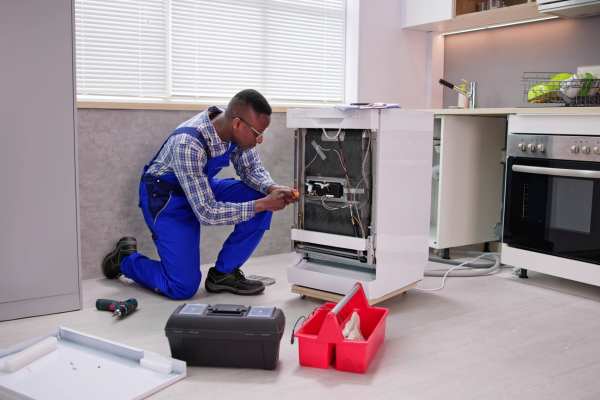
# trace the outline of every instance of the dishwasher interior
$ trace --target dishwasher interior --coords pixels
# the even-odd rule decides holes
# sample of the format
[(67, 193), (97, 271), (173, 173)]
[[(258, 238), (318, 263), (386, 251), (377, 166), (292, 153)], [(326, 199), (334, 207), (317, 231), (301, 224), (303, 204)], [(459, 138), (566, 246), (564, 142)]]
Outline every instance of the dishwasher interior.
[(316, 260), (333, 264), (339, 263), (357, 268), (373, 269), (375, 262), (371, 239), (374, 232), (373, 217), (373, 150), (375, 146), (375, 133), (368, 129), (347, 129), (343, 130), (319, 128), (297, 129), (296, 142), (295, 185), (300, 188), (301, 196), (295, 211), (295, 228), (304, 231), (334, 235), (362, 240), (365, 244), (363, 249), (358, 249), (354, 246), (343, 246), (344, 238), (336, 246), (298, 241), (294, 242), (295, 251), (301, 253), (309, 260)]

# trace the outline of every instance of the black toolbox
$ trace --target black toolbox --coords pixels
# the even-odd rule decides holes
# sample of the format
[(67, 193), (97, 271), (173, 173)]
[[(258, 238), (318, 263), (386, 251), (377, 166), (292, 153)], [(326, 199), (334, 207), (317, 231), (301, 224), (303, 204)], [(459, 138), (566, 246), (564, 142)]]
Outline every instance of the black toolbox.
[(169, 341), (172, 357), (185, 361), (191, 366), (215, 366), (249, 368), (275, 369), (279, 358), (279, 347), (285, 326), (285, 318), (282, 310), (275, 307), (232, 305), (225, 304), (182, 304), (174, 311), (167, 322), (165, 332)]

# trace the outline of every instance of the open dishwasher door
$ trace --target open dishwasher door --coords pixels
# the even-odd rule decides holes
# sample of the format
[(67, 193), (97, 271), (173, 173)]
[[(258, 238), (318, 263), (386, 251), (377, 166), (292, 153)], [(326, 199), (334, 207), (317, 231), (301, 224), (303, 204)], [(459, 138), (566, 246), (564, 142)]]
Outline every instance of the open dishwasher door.
[(322, 298), (333, 298), (329, 294), (343, 294), (349, 291), (357, 281), (361, 282), (371, 303), (375, 303), (403, 292), (421, 280), (428, 257), (428, 247), (432, 162), (431, 143), (433, 135), (433, 114), (426, 112), (391, 109), (355, 109), (342, 111), (334, 108), (288, 109), (287, 126), (295, 129), (295, 151), (294, 182), (300, 191), (300, 198), (294, 209), (295, 219), (291, 234), (293, 249), (302, 256), (299, 262), (288, 269), (288, 279), (297, 293), (312, 295), (317, 291), (327, 294)]

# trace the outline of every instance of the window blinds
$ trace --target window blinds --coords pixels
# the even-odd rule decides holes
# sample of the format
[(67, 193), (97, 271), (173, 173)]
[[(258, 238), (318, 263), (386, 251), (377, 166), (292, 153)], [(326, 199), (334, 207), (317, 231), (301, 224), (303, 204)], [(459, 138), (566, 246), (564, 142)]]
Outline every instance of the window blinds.
[(75, 0), (77, 95), (121, 96), (130, 97), (164, 97), (167, 92), (166, 68), (168, 59), (166, 34), (168, 25), (167, 1), (163, 0)]
[(345, 0), (128, 0), (75, 0), (77, 80), (79, 98), (112, 97), (143, 99), (185, 100), (207, 102), (225, 101), (241, 89), (252, 88), (259, 90), (274, 104), (311, 103), (338, 103), (344, 100), (344, 88), (346, 20)]

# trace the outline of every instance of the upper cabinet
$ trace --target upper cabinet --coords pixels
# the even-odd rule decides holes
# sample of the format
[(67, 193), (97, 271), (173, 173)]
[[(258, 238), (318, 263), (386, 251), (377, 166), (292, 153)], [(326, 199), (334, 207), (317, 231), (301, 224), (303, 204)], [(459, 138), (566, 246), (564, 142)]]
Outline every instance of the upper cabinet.
[(454, 0), (432, 0), (428, 1), (416, 0), (404, 0), (403, 27), (410, 28), (426, 25), (430, 25), (437, 22), (448, 20), (454, 17)]
[(549, 18), (549, 16), (538, 12), (537, 3), (531, 0), (434, 0), (425, 2), (421, 0), (404, 0), (402, 27), (415, 30), (440, 32), (445, 33), (493, 26)]

